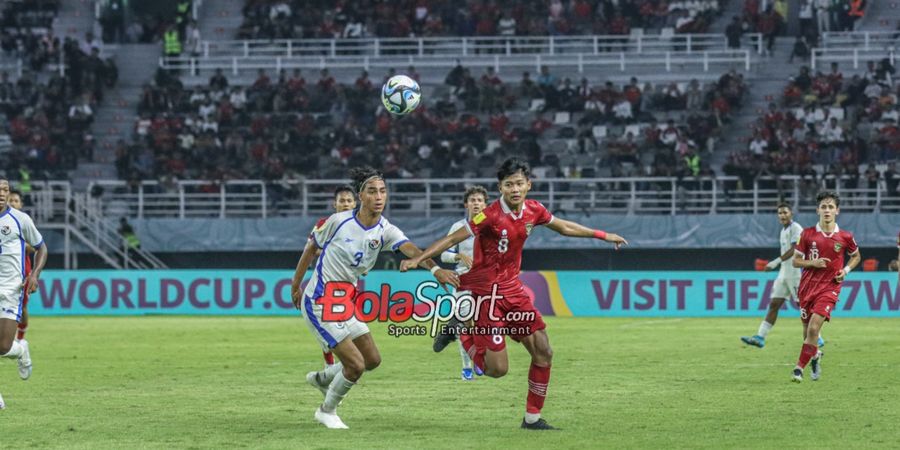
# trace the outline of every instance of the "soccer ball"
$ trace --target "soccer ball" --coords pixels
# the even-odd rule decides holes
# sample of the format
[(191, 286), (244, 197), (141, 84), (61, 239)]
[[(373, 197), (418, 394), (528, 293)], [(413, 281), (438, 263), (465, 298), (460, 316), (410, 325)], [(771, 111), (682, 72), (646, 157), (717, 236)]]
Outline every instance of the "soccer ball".
[(396, 75), (387, 80), (382, 89), (381, 98), (385, 107), (391, 114), (400, 115), (405, 115), (410, 113), (416, 109), (420, 102), (421, 98), (421, 92), (418, 83), (414, 80), (404, 75)]

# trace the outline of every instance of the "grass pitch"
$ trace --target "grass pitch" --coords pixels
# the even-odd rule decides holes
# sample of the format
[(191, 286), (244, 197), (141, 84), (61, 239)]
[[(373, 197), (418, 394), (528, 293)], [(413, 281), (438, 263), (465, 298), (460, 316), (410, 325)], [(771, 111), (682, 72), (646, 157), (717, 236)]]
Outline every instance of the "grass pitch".
[(0, 435), (5, 443), (20, 448), (402, 448), (711, 448), (782, 447), (855, 448), (895, 447), (900, 437), (900, 397), (898, 320), (837, 318), (825, 327), (824, 378), (817, 382), (789, 383), (789, 373), (799, 353), (801, 326), (798, 320), (783, 318), (774, 329), (764, 350), (743, 347), (738, 338), (755, 331), (760, 319), (547, 319), (555, 359), (544, 417), (563, 432), (532, 432), (518, 429), (523, 415), (527, 384), (528, 355), (519, 345), (511, 345), (510, 372), (505, 378), (459, 381), (459, 357), (455, 345), (438, 356), (430, 351), (430, 337), (389, 338), (383, 325), (372, 328), (383, 357), (382, 367), (365, 375), (338, 411), (351, 430), (326, 430), (311, 417), (322, 395), (304, 383), (305, 372), (322, 366), (320, 351), (300, 318), (39, 318), (33, 318), (29, 335), (35, 367), (31, 381), (19, 381), (13, 361), (0, 360), (0, 388), (8, 407), (0, 413)]

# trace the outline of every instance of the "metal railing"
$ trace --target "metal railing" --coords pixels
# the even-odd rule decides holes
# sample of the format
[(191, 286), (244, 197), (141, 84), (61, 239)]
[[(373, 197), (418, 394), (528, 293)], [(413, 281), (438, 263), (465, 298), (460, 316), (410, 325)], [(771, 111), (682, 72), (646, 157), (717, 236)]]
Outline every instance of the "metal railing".
[(855, 31), (853, 32), (826, 32), (822, 34), (820, 45), (823, 48), (857, 48), (864, 51), (875, 50), (882, 50), (896, 47), (900, 41), (900, 34), (896, 31)]
[[(607, 68), (624, 72), (630, 68), (645, 66), (659, 67), (670, 73), (675, 68), (693, 67), (708, 72), (711, 66), (743, 66), (749, 72), (752, 62), (750, 50), (738, 50), (712, 50), (692, 53), (674, 52), (628, 54), (624, 52), (595, 55), (575, 54), (551, 55), (479, 55), (466, 57), (462, 62), (468, 68), (482, 68), (493, 67), (496, 72), (528, 70), (539, 71), (541, 66), (574, 69), (581, 73), (590, 68)], [(417, 57), (412, 55), (392, 57), (332, 57), (304, 58), (272, 57), (216, 57), (202, 58), (180, 57), (174, 58), (160, 57), (159, 67), (187, 71), (194, 76), (217, 69), (226, 69), (236, 76), (243, 71), (295, 69), (317, 70), (322, 69), (343, 69), (386, 70), (403, 65), (411, 65), (420, 68), (452, 69), (458, 63), (453, 57), (441, 56), (429, 56)]]
[(83, 244), (113, 268), (127, 268), (154, 269), (167, 267), (156, 256), (139, 248), (129, 248), (126, 241), (118, 232), (114, 219), (103, 215), (102, 210), (87, 200), (88, 196), (83, 193), (73, 193), (69, 181), (39, 181), (32, 183), (32, 190), (27, 195), (27, 212), (31, 215), (39, 229), (54, 229), (63, 233), (63, 249), (52, 249), (63, 252), (65, 269), (77, 268), (77, 255), (72, 246), (73, 239)]
[(851, 62), (854, 69), (859, 69), (862, 63), (870, 61), (876, 62), (886, 58), (894, 65), (896, 57), (895, 50), (892, 48), (888, 50), (872, 48), (867, 50), (862, 48), (816, 48), (811, 51), (811, 57), (810, 66), (815, 71), (820, 64), (835, 62)]
[[(507, 56), (518, 55), (553, 55), (570, 54), (599, 55), (606, 53), (646, 53), (681, 52), (689, 54), (710, 50), (727, 50), (727, 40), (723, 34), (658, 34), (650, 35), (637, 33), (630, 35), (535, 36), (434, 37), (400, 38), (294, 39), (210, 41), (203, 41), (201, 58), (218, 57), (258, 57), (310, 58), (352, 56), (386, 57), (403, 56), (424, 57), (428, 56), (463, 57), (498, 54)], [(759, 33), (746, 34), (745, 42), (758, 53), (762, 52), (762, 39)]]
[[(798, 211), (814, 211), (814, 195), (823, 187), (834, 187), (842, 196), (842, 211), (861, 211), (900, 212), (900, 193), (889, 193), (883, 180), (876, 189), (846, 187), (846, 179), (834, 186), (834, 177), (814, 180), (792, 176), (756, 179), (743, 186), (738, 177), (711, 178), (632, 178), (552, 179), (535, 180), (529, 197), (541, 201), (552, 211), (630, 214), (672, 214), (754, 213), (771, 208), (782, 200), (793, 203)], [(120, 180), (93, 181), (88, 188), (103, 187), (103, 194), (89, 201), (107, 217), (172, 218), (211, 217), (215, 218), (320, 215), (330, 212), (334, 187), (345, 184), (347, 180), (307, 180), (271, 182), (247, 181), (222, 183), (190, 181), (180, 182), (164, 189), (155, 181), (144, 182), (132, 189)], [(462, 191), (472, 184), (495, 186), (494, 179), (409, 179), (405, 180), (387, 180), (390, 196), (386, 211), (388, 215), (414, 215), (427, 217), (458, 214)]]
[(468, 67), (494, 67), (496, 71), (530, 69), (538, 71), (541, 65), (575, 67), (580, 72), (592, 67), (618, 68), (621, 72), (636, 66), (663, 66), (668, 73), (674, 67), (693, 66), (708, 72), (710, 65), (741, 65), (750, 71), (752, 54), (762, 52), (762, 40), (760, 34), (750, 34), (746, 39), (750, 48), (729, 49), (723, 34), (694, 34), (648, 35), (635, 34), (618, 36), (585, 36), (487, 37), (469, 38), (455, 37), (421, 38), (272, 40), (204, 41), (202, 55), (160, 57), (159, 67), (188, 71), (193, 75), (217, 69), (227, 69), (237, 76), (242, 71), (263, 69), (279, 71), (283, 69), (388, 69), (403, 65), (413, 65), (420, 68), (452, 68), (460, 61)]

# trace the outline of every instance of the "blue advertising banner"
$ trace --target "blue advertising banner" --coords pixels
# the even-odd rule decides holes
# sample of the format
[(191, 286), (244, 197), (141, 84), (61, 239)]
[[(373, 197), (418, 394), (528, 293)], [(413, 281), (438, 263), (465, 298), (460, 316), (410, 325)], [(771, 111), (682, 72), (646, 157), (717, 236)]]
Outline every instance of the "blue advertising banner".
[[(297, 315), (290, 298), (291, 271), (257, 270), (75, 271), (48, 271), (43, 272), (38, 290), (29, 301), (29, 312), (34, 315), (134, 315), (157, 314), (197, 315)], [(609, 272), (587, 271), (522, 272), (521, 278), (539, 311), (545, 315), (567, 316), (648, 317), (756, 317), (763, 313), (769, 304), (775, 274), (754, 272)], [(895, 273), (879, 272), (854, 272), (843, 285), (834, 317), (900, 317), (900, 291)], [(391, 292), (406, 291), (415, 294), (421, 282), (434, 280), (426, 270), (407, 273), (388, 271), (373, 271), (359, 283), (358, 289), (381, 292), (386, 284)], [(423, 295), (431, 299), (445, 292), (438, 288), (429, 287), (422, 290)], [(787, 315), (798, 316), (796, 303), (783, 306)]]

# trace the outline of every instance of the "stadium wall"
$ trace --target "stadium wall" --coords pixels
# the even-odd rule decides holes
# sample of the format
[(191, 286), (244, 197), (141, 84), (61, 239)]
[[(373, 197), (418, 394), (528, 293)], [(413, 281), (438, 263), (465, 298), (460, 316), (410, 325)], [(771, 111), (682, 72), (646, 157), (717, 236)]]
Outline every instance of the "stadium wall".
[[(777, 247), (780, 228), (774, 213), (761, 214), (689, 215), (611, 215), (557, 214), (563, 218), (573, 220), (593, 228), (617, 232), (625, 236), (633, 248), (662, 249), (761, 248)], [(276, 251), (301, 250), (318, 217), (290, 217), (286, 218), (247, 219), (133, 219), (132, 223), (145, 249), (155, 253)], [(894, 247), (900, 226), (900, 214), (843, 213), (838, 221), (842, 228), (852, 230), (863, 248)], [(448, 216), (428, 219), (399, 217), (390, 220), (405, 231), (410, 239), (420, 245), (426, 245), (444, 236), (452, 224), (461, 217)], [(566, 238), (539, 226), (528, 240), (528, 249), (607, 249), (607, 244), (595, 240)], [(61, 233), (44, 233), (51, 252), (59, 252), (62, 248)], [(797, 221), (806, 227), (817, 221), (814, 214), (805, 213), (797, 215)]]
[[(157, 314), (172, 315), (298, 315), (290, 300), (291, 271), (220, 271), (186, 270), (146, 271), (61, 271), (47, 270), (41, 278), (38, 291), (28, 303), (31, 315), (109, 315), (113, 316)], [(520, 274), (526, 290), (541, 313), (548, 316), (671, 317), (757, 317), (768, 308), (774, 275), (750, 272), (608, 272), (586, 271), (531, 271)], [(900, 317), (900, 291), (894, 274), (856, 272), (845, 282), (836, 313), (836, 317)], [(435, 299), (443, 292), (426, 271), (403, 273), (392, 271), (374, 271), (359, 282), (358, 289), (378, 292), (381, 297), (396, 300), (398, 291), (408, 291), (411, 297)], [(797, 317), (797, 304), (783, 306), (786, 314)], [(419, 303), (415, 309), (417, 314), (427, 314), (427, 304)], [(442, 311), (449, 311), (449, 304), (444, 302)]]

